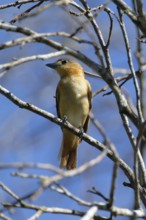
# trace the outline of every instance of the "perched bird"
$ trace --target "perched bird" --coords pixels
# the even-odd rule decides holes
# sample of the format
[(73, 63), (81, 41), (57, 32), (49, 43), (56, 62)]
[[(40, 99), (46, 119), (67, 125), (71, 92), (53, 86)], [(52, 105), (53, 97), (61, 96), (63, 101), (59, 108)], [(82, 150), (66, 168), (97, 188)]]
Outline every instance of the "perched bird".
[[(56, 92), (56, 105), (58, 117), (62, 118), (66, 117), (69, 122), (74, 126), (78, 128), (83, 129), (85, 133), (88, 127), (89, 119), (89, 114), (91, 107), (91, 103), (92, 95), (91, 88), (89, 82), (85, 79), (84, 75), (84, 71), (80, 64), (72, 60), (68, 59), (59, 59), (57, 62), (49, 64), (45, 64), (49, 67), (55, 69), (61, 78), (58, 84)], [(64, 128), (62, 128), (63, 136), (61, 148), (60, 153), (60, 167), (68, 169), (68, 170), (76, 168), (77, 158), (77, 149), (81, 139), (70, 131)]]

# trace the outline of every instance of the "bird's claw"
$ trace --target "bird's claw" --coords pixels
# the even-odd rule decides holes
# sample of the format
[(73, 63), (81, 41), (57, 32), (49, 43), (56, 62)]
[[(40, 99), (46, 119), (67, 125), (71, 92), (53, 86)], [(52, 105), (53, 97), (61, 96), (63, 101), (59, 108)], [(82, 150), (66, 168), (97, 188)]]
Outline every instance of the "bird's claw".
[(67, 116), (65, 114), (62, 119), (62, 123), (65, 124), (67, 121)]
[(84, 131), (83, 127), (78, 128), (80, 129), (79, 134), (80, 139), (82, 139)]

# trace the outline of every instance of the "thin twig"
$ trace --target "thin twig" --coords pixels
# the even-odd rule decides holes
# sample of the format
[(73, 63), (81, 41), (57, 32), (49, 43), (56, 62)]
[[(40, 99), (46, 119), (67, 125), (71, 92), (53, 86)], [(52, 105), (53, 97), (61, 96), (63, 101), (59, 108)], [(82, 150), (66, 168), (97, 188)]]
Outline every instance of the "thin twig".
[(52, 33), (43, 33), (35, 35), (28, 36), (26, 37), (18, 38), (15, 40), (8, 41), (2, 44), (0, 44), (0, 50), (1, 50), (11, 47), (18, 45), (23, 45), (27, 43), (35, 42), (37, 38), (38, 41), (40, 37), (44, 37), (59, 36), (68, 38), (77, 42), (81, 44), (81, 43), (85, 43), (93, 46), (93, 43), (90, 41), (83, 39), (78, 38), (80, 37), (72, 36), (72, 34), (69, 34), (65, 32), (54, 32)]
[(66, 188), (60, 184), (56, 182), (57, 183), (53, 183), (56, 185), (52, 185), (51, 184), (50, 189), (64, 195), (78, 203), (80, 205), (88, 206), (92, 206), (92, 202), (88, 202), (82, 199), (81, 199), (73, 194)]
[(107, 14), (109, 15), (110, 21), (110, 26), (108, 39), (106, 45), (107, 49), (108, 48), (110, 43), (112, 31), (113, 29), (113, 21), (110, 11), (106, 10)]
[[(129, 42), (125, 26), (123, 19), (123, 15), (119, 9), (120, 24), (122, 31), (125, 43), (127, 53), (128, 61), (132, 75), (133, 75), (133, 80), (136, 92), (137, 102), (137, 108), (139, 119), (140, 124), (143, 123), (143, 117), (141, 109), (140, 94), (139, 86), (137, 81), (135, 71), (133, 65), (131, 54), (130, 45), (129, 47)], [(135, 182), (135, 186), (136, 184), (135, 191), (135, 208), (138, 209), (141, 207), (140, 200), (140, 195), (138, 185), (139, 184), (138, 180), (139, 176), (138, 157), (138, 149), (137, 144), (134, 144), (134, 164)]]
[[(9, 208), (13, 207), (30, 209), (43, 212), (46, 213), (56, 213), (72, 215), (83, 216), (85, 215), (85, 213), (77, 210), (65, 209), (55, 207), (51, 207), (32, 205), (22, 200), (13, 192), (4, 184), (1, 181), (0, 186), (1, 188), (13, 198), (17, 200), (18, 202), (17, 204), (5, 203), (1, 204), (5, 207)], [(120, 208), (113, 206), (111, 209), (112, 214), (114, 215), (134, 217), (140, 218), (140, 217), (145, 219), (146, 218), (146, 214), (144, 211), (140, 210), (136, 210), (132, 211), (128, 209)], [(98, 209), (102, 210), (106, 210), (109, 211), (109, 209), (106, 204), (100, 203), (95, 203), (97, 202), (93, 203), (92, 202), (92, 206), (94, 206), (98, 207)]]
[(0, 213), (0, 218), (4, 220), (13, 220), (2, 213)]
[(130, 70), (133, 76), (133, 80), (135, 88), (137, 100), (137, 107), (140, 123), (144, 123), (142, 122), (144, 121), (141, 109), (141, 105), (140, 94), (139, 86), (137, 81), (136, 74), (134, 68), (132, 59), (130, 46), (129, 41), (127, 34), (126, 28), (124, 23), (123, 16), (123, 15), (119, 9), (120, 23), (121, 28), (123, 35), (124, 40), (126, 48), (126, 49)]
[(90, 220), (94, 219), (94, 217), (97, 211), (98, 211), (98, 207), (96, 206), (92, 206), (80, 220)]
[[(77, 58), (82, 61), (87, 65), (93, 69), (95, 71), (99, 73), (102, 77), (108, 84), (113, 91), (115, 95), (118, 105), (120, 109), (120, 113), (121, 111), (123, 112), (130, 117), (130, 118), (135, 125), (138, 126), (138, 123), (137, 116), (133, 114), (133, 113), (129, 107), (127, 102), (123, 95), (121, 94), (120, 90), (117, 85), (112, 75), (111, 76), (112, 70), (110, 67), (110, 75), (107, 70), (100, 65), (96, 63), (80, 52), (69, 48), (55, 41), (42, 37), (40, 37), (38, 41), (39, 42), (43, 43), (58, 50), (62, 50), (66, 52), (68, 54), (72, 56)], [(10, 31), (16, 32), (24, 34), (28, 36), (33, 35), (37, 35), (37, 33), (27, 28), (24, 28), (8, 24), (9, 23), (2, 23), (1, 21), (0, 26), (0, 28), (5, 30)], [(103, 43), (102, 38), (100, 38), (101, 33), (99, 30), (98, 26), (96, 26), (96, 22), (94, 27), (97, 32), (102, 43)], [(107, 56), (106, 57), (108, 61), (109, 54), (106, 53)], [(90, 14), (87, 16), (92, 20), (90, 16)], [(103, 48), (105, 48), (105, 44), (104, 43)]]
[(12, 24), (13, 24), (17, 21), (19, 21), (23, 19), (23, 18), (28, 16), (28, 13), (34, 9), (35, 8), (41, 5), (44, 1), (45, 0), (42, 0), (40, 1), (36, 4), (32, 6), (24, 12), (17, 16), (9, 22)]
[(27, 219), (30, 220), (35, 220), (39, 218), (43, 213), (43, 211), (41, 210), (40, 210), (36, 211), (36, 213), (34, 215)]
[(0, 77), (2, 77), (5, 73), (6, 75), (6, 71), (10, 70), (13, 67), (21, 64), (24, 63), (37, 60), (44, 60), (54, 57), (66, 54), (66, 52), (64, 51), (58, 51), (56, 52), (55, 52), (48, 54), (35, 55), (28, 57), (24, 57), (19, 59), (15, 59), (14, 61), (8, 63), (2, 64), (0, 65), (0, 69), (4, 70), (0, 73)]
[(0, 10), (11, 7), (16, 7), (16, 6), (20, 7), (21, 5), (35, 2), (38, 2), (40, 0), (17, 0), (17, 1), (3, 5), (0, 5)]
[(103, 194), (94, 187), (91, 188), (93, 189), (86, 191), (92, 193), (99, 196), (107, 202), (109, 202), (109, 199), (103, 195)]
[(103, 127), (101, 125), (97, 120), (94, 115), (93, 112), (90, 112), (90, 118), (92, 122), (98, 130), (102, 136), (104, 141), (103, 142), (106, 146), (110, 146), (111, 144), (111, 143), (105, 132)]
[(106, 151), (104, 151), (98, 156), (94, 159), (93, 159), (88, 162), (87, 162), (81, 166), (73, 170), (61, 172), (61, 173), (50, 177), (41, 175), (31, 174), (24, 173), (20, 172), (13, 173), (13, 176), (17, 176), (23, 178), (27, 178), (38, 179), (42, 180), (42, 184), (43, 188), (47, 188), (49, 186), (53, 183), (58, 181), (66, 177), (70, 177), (81, 174), (82, 173), (88, 169), (94, 166), (100, 162), (106, 155), (107, 151), (107, 149), (104, 150)]

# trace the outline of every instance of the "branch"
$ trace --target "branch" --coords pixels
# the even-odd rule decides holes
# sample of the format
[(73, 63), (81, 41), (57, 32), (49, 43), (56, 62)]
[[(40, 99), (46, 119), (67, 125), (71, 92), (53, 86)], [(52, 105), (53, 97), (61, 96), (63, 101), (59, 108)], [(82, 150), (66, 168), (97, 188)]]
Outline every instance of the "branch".
[(122, 31), (125, 44), (126, 48), (127, 55), (128, 59), (128, 63), (131, 71), (132, 77), (133, 75), (133, 80), (136, 92), (137, 104), (137, 109), (140, 122), (141, 123), (145, 122), (144, 121), (141, 108), (140, 93), (139, 87), (136, 76), (136, 73), (134, 69), (131, 53), (130, 45), (126, 29), (125, 24), (123, 19), (123, 15), (119, 9), (120, 23), (121, 29)]
[(35, 220), (39, 218), (43, 213), (43, 211), (41, 210), (40, 210), (36, 211), (36, 213), (34, 215), (27, 219), (30, 220)]
[(40, 0), (18, 0), (16, 1), (8, 4), (2, 5), (0, 5), (0, 10), (11, 7), (16, 7), (16, 6), (20, 7), (21, 5), (35, 2), (38, 2)]
[[(125, 130), (130, 140), (133, 147), (134, 149), (136, 146), (136, 140), (134, 136), (130, 127), (129, 122), (127, 116), (127, 114), (129, 118), (130, 115), (135, 116), (132, 113), (131, 115), (132, 111), (128, 104), (126, 99), (125, 98), (121, 93), (120, 89), (117, 84), (116, 80), (114, 79), (113, 74), (112, 65), (109, 52), (107, 47), (106, 46), (103, 36), (99, 27), (91, 12), (88, 11), (89, 6), (87, 5), (86, 1), (82, 0), (80, 0), (81, 2), (84, 6), (87, 11), (86, 15), (87, 19), (89, 19), (94, 30), (100, 43), (103, 53), (105, 57), (106, 62), (108, 71), (106, 74), (102, 74), (104, 75), (104, 79), (108, 84), (112, 90), (116, 98), (120, 114)], [(143, 170), (143, 174), (145, 173), (145, 169), (142, 169), (146, 166), (144, 166), (144, 162), (139, 151), (138, 152), (138, 156), (140, 163), (141, 169)], [(131, 120), (136, 122), (137, 129), (138, 128), (140, 123), (139, 120), (133, 120), (134, 118)], [(84, 9), (81, 8), (83, 7), (78, 6), (77, 8), (82, 12)], [(146, 129), (145, 131), (145, 136), (146, 134)], [(144, 183), (146, 179), (145, 177), (144, 181)], [(130, 114), (129, 116), (128, 114), (129, 112)], [(144, 175), (143, 175), (144, 177), (146, 176)], [(125, 107), (126, 105), (126, 109)]]
[(18, 59), (14, 59), (16, 60), (8, 63), (5, 63), (0, 65), (0, 69), (5, 69), (0, 73), (0, 77), (1, 77), (5, 74), (6, 74), (7, 71), (11, 69), (11, 68), (21, 64), (24, 63), (36, 60), (43, 60), (50, 59), (50, 58), (66, 54), (66, 52), (64, 51), (56, 51), (58, 52), (53, 52), (48, 54), (34, 55), (29, 57), (25, 57)]
[(51, 184), (60, 180), (66, 177), (70, 177), (81, 174), (82, 173), (88, 169), (94, 166), (100, 162), (105, 156), (107, 152), (107, 149), (106, 148), (101, 154), (94, 159), (93, 159), (77, 168), (69, 171), (62, 171), (58, 174), (50, 177), (42, 175), (30, 174), (20, 172), (16, 172), (11, 175), (16, 176), (23, 178), (41, 179), (42, 183), (43, 188), (48, 188)]
[[(141, 108), (140, 91), (136, 76), (135, 71), (133, 65), (131, 54), (130, 45), (129, 47), (129, 42), (125, 26), (123, 19), (123, 16), (120, 9), (119, 10), (120, 22), (121, 22), (120, 24), (122, 31), (125, 43), (127, 54), (129, 66), (131, 70), (132, 76), (133, 74), (133, 79), (136, 92), (137, 104), (137, 109), (139, 118), (139, 122), (141, 125), (144, 121)], [(137, 143), (133, 143), (134, 149), (134, 164), (135, 182), (135, 206), (137, 209), (141, 207), (140, 202), (140, 194), (138, 185), (139, 183), (138, 179), (139, 177), (139, 165), (138, 160), (139, 154), (140, 152), (138, 148)], [(145, 166), (142, 170), (144, 178), (143, 179), (144, 185), (146, 185), (146, 181)], [(132, 141), (133, 137), (132, 139), (131, 137), (131, 143)], [(143, 168), (143, 166), (140, 167)]]
[[(1, 86), (0, 87), (0, 93), (7, 97), (9, 99), (14, 103), (20, 107), (26, 109), (39, 115), (61, 126), (63, 126), (78, 136), (80, 136), (80, 130), (76, 128), (74, 128), (71, 124), (67, 122), (65, 123), (60, 119), (56, 117), (52, 114), (37, 107), (33, 105), (23, 101), (15, 96), (6, 89)], [(125, 162), (119, 157), (115, 156), (114, 152), (112, 152), (112, 150), (107, 149), (105, 145), (101, 144), (100, 142), (88, 135), (84, 133), (83, 132), (82, 139), (84, 140), (93, 146), (101, 151), (105, 151), (106, 149), (107, 156), (113, 160), (114, 162), (118, 161), (120, 165), (121, 168), (124, 172), (128, 178), (132, 186), (134, 186), (134, 176), (133, 172)], [(100, 161), (98, 157), (88, 162), (87, 163), (84, 167), (84, 165), (74, 170), (69, 171), (63, 174), (67, 177), (69, 177), (73, 175), (76, 175), (82, 172), (86, 169), (93, 166)], [(62, 172), (61, 174), (54, 178), (54, 176), (51, 180), (51, 182), (53, 182), (62, 179)], [(143, 193), (143, 189), (139, 186), (140, 187), (140, 191), (144, 204), (146, 204), (146, 200)], [(46, 182), (45, 182), (46, 186), (48, 184), (49, 186), (50, 182), (48, 179)]]
[(14, 16), (16, 17), (9, 22), (12, 24), (13, 24), (17, 21), (19, 21), (23, 19), (23, 18), (28, 16), (28, 13), (34, 9), (35, 8), (41, 5), (44, 1), (45, 0), (42, 0), (40, 1), (36, 4), (27, 9), (26, 11), (17, 16)]
[(103, 138), (103, 142), (105, 145), (110, 147), (112, 144), (108, 137), (107, 137), (106, 133), (104, 129), (97, 119), (95, 117), (93, 113), (94, 112), (90, 112), (90, 119), (91, 121), (98, 130)]
[(50, 40), (44, 37), (39, 37), (37, 40), (37, 37), (40, 35), (36, 32), (31, 30), (31, 29), (18, 26), (12, 25), (8, 23), (6, 23), (0, 22), (0, 29), (3, 29), (7, 31), (10, 31), (23, 34), (27, 36), (36, 36), (36, 40), (38, 42), (40, 42), (55, 49), (60, 51), (60, 50), (64, 51), (68, 54), (78, 59), (83, 62), (90, 67), (95, 71), (99, 73), (104, 73), (102, 72), (106, 71), (102, 66), (96, 63), (90, 59), (82, 53), (78, 51), (77, 51), (65, 46), (62, 44), (52, 40)]
[[(107, 48), (101, 32), (99, 27), (91, 12), (91, 11), (88, 10), (89, 8), (83, 0), (80, 0), (85, 7), (85, 8), (87, 12), (85, 15), (86, 17), (90, 22), (100, 43), (103, 53), (105, 57), (107, 68), (106, 67), (106, 72), (103, 72), (103, 74), (100, 74), (105, 81), (109, 86), (113, 92), (115, 96), (119, 109), (120, 113), (123, 113), (129, 117), (135, 125), (137, 128), (138, 126), (137, 116), (133, 114), (133, 113), (128, 104), (125, 98), (121, 93), (120, 89), (117, 84), (117, 83), (113, 76), (113, 71), (110, 57), (109, 53), (108, 48)], [(82, 12), (86, 11), (79, 5), (75, 3), (72, 3), (72, 5)]]
[[(13, 198), (17, 200), (19, 202), (15, 204), (7, 203), (3, 203), (2, 205), (7, 208), (15, 207), (20, 208), (30, 209), (42, 212), (43, 213), (52, 213), (65, 214), (79, 216), (83, 216), (86, 214), (83, 212), (75, 210), (67, 209), (53, 207), (49, 208), (51, 207), (42, 206), (32, 205), (22, 200), (13, 192), (4, 184), (1, 181), (0, 183), (0, 187)], [(119, 208), (114, 206), (109, 210), (109, 208), (106, 204), (102, 203), (98, 203), (94, 202), (91, 206), (95, 206), (100, 210), (111, 211), (114, 216), (123, 216), (139, 218), (146, 218), (146, 214), (144, 211), (140, 210), (131, 210), (124, 208)], [(98, 220), (98, 215), (97, 218)]]
[(82, 199), (81, 199), (73, 194), (67, 189), (63, 186), (56, 182), (55, 185), (51, 185), (50, 188), (52, 190), (60, 194), (62, 194), (78, 203), (80, 205), (84, 206), (88, 206), (88, 207), (92, 206), (92, 202), (88, 202)]
[(47, 0), (42, 0), (40, 1), (35, 5), (29, 8), (25, 11), (19, 15), (14, 18), (14, 19), (10, 21), (11, 24), (16, 23), (14, 22), (19, 21), (25, 18), (32, 17), (37, 15), (45, 10), (46, 10), (55, 6), (67, 5), (69, 4), (71, 0), (53, 0), (53, 2), (45, 5), (41, 7), (37, 8), (39, 9), (34, 12), (30, 13), (28, 12), (30, 12), (35, 8), (39, 6), (45, 1)]
[[(65, 51), (65, 53), (70, 55), (78, 59), (83, 62), (91, 68), (101, 76), (110, 87), (115, 95), (119, 108), (120, 112), (124, 112), (132, 121), (135, 125), (136, 126), (138, 127), (138, 119), (137, 117), (132, 111), (129, 107), (127, 102), (123, 95), (122, 95), (120, 90), (118, 86), (111, 73), (111, 68), (110, 66), (110, 70), (104, 68), (100, 65), (96, 63), (90, 59), (82, 53), (78, 51), (76, 51), (65, 46), (64, 45), (52, 40), (50, 40), (44, 37), (40, 37), (37, 41), (45, 44), (56, 49), (56, 50), (60, 50)], [(16, 32), (24, 34), (28, 36), (35, 35), (33, 36), (38, 36), (38, 33), (35, 32), (27, 28), (20, 27), (8, 24), (9, 23), (2, 23), (1, 21), (0, 26), (0, 28), (5, 30), (10, 31)], [(103, 40), (101, 36), (100, 37), (101, 34), (96, 24), (94, 27), (96, 31), (99, 35), (101, 41), (103, 44)], [(110, 65), (108, 61), (108, 56), (109, 56), (106, 52), (106, 58), (108, 63), (108, 67)], [(92, 18), (90, 14), (88, 16), (90, 20)], [(103, 48), (105, 48), (105, 44), (104, 42)], [(110, 75), (109, 73), (110, 71)]]
[(142, 34), (146, 35), (146, 23), (145, 16), (140, 17), (135, 15), (137, 14), (122, 0), (113, 0), (114, 3), (126, 14), (127, 14), (127, 15), (133, 22), (134, 23), (136, 24), (137, 28), (141, 28), (139, 29), (144, 33)]
[(0, 213), (0, 218), (4, 220), (11, 220), (11, 218), (9, 218), (2, 213)]
[(72, 36), (73, 35), (65, 32), (54, 32), (52, 33), (43, 33), (35, 35), (30, 35), (32, 36), (18, 38), (15, 40), (8, 41), (2, 44), (0, 44), (0, 50), (1, 50), (11, 47), (18, 45), (22, 45), (22, 46), (27, 43), (35, 42), (37, 38), (39, 40), (40, 37), (44, 37), (59, 36), (68, 38), (73, 40), (81, 44), (81, 43), (85, 43), (93, 46), (93, 43), (90, 41), (83, 39), (78, 38), (80, 37)]
[[(0, 87), (0, 93), (6, 97), (10, 100), (15, 104), (21, 108), (23, 108), (35, 113), (43, 117), (48, 119), (53, 122), (68, 129), (77, 135), (80, 136), (80, 130), (76, 128), (75, 128), (69, 123), (63, 123), (63, 121), (52, 114), (37, 107), (33, 105), (23, 101), (22, 100), (18, 98), (9, 91), (1, 86)], [(106, 146), (102, 144), (98, 141), (90, 136), (84, 133), (83, 132), (82, 139), (84, 140), (93, 146), (101, 151), (104, 151), (106, 148)], [(125, 173), (131, 183), (135, 182), (134, 181), (134, 176), (132, 171), (129, 167), (124, 161), (119, 158), (118, 159), (120, 166)], [(112, 151), (108, 149), (107, 152), (107, 156), (113, 160), (114, 161), (118, 160), (117, 159)]]
[(94, 219), (94, 217), (97, 211), (98, 211), (98, 207), (96, 206), (94, 206), (90, 208), (86, 213), (80, 220), (90, 220)]

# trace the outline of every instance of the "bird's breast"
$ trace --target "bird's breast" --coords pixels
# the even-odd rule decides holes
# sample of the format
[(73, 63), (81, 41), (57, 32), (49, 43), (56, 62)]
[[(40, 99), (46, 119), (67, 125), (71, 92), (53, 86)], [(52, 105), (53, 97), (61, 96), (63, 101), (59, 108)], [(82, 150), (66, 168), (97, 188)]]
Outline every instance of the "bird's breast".
[(68, 121), (72, 124), (77, 127), (82, 126), (84, 119), (88, 115), (89, 111), (89, 103), (87, 95), (87, 84), (85, 79), (83, 78), (78, 77), (74, 78), (67, 78), (61, 81), (60, 84), (60, 93), (59, 108), (61, 116), (62, 118), (65, 114), (67, 117)]

